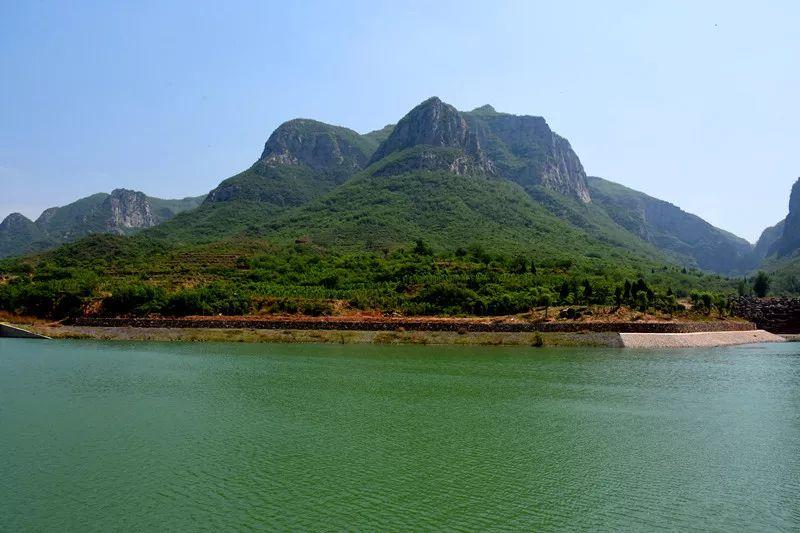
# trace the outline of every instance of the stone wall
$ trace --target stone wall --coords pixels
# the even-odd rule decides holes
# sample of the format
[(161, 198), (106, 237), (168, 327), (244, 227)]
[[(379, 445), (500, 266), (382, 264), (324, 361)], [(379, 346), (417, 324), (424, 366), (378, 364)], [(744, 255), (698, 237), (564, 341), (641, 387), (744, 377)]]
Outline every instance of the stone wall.
[(765, 298), (761, 299), (752, 297), (738, 297), (731, 300), (731, 309), (733, 314), (753, 322), (760, 328), (775, 333), (800, 333), (800, 298)]

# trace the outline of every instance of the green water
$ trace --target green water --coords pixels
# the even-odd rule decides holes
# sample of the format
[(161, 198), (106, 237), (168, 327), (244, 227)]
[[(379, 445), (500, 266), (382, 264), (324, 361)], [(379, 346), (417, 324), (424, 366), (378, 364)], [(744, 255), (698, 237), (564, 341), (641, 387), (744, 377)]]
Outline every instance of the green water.
[(273, 530), (454, 530), (800, 530), (800, 343), (666, 352), (610, 349), (573, 349), (120, 343), (0, 340), (0, 531), (173, 531), (266, 529)]

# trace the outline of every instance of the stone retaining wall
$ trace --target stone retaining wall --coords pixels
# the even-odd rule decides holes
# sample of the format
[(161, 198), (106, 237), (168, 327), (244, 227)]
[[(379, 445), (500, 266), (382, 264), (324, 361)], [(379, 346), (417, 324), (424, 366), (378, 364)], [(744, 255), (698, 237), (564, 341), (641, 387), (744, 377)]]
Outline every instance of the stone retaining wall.
[(468, 320), (440, 320), (406, 319), (365, 320), (333, 318), (305, 318), (301, 319), (273, 318), (268, 319), (239, 317), (223, 318), (113, 318), (83, 317), (70, 320), (68, 325), (98, 327), (179, 328), (265, 329), (308, 330), (398, 331), (500, 332), (533, 332), (574, 333), (586, 331), (597, 332), (662, 333), (685, 333), (715, 331), (747, 331), (756, 329), (754, 323), (746, 322), (623, 322), (619, 323), (599, 322), (549, 322), (537, 323), (515, 322), (480, 322)]
[(732, 313), (755, 323), (760, 328), (775, 333), (800, 333), (800, 298), (770, 298), (736, 297), (731, 300), (731, 307)]

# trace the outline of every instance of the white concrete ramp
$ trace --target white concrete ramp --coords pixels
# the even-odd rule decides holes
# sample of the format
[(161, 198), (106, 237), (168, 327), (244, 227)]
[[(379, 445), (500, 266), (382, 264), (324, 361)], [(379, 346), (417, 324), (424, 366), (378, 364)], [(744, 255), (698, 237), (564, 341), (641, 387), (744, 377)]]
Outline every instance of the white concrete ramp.
[(23, 328), (5, 323), (0, 323), (0, 337), (24, 338), (28, 338), (49, 339), (49, 337), (23, 329)]
[(709, 347), (768, 342), (785, 342), (784, 337), (761, 330), (751, 330), (749, 331), (730, 331), (683, 333), (621, 333), (620, 336), (624, 347), (639, 348), (676, 348)]

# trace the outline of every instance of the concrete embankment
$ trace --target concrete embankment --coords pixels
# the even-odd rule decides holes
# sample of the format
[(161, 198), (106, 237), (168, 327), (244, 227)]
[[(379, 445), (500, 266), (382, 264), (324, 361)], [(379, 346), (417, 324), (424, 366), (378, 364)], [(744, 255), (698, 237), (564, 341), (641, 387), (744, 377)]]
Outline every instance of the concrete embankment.
[(445, 320), (395, 319), (311, 318), (194, 317), (182, 319), (157, 318), (141, 319), (113, 318), (84, 318), (75, 320), (71, 325), (50, 324), (37, 326), (36, 331), (54, 338), (88, 338), (110, 340), (187, 341), (314, 343), (431, 344), (550, 346), (587, 346), (671, 348), (716, 346), (749, 343), (783, 341), (782, 337), (754, 329), (752, 324), (744, 322), (717, 322), (539, 323), (479, 321), (466, 319)]
[(20, 327), (4, 323), (0, 323), (0, 337), (23, 338), (30, 338), (47, 339), (47, 336), (24, 329)]
[(432, 317), (410, 318), (375, 317), (213, 317), (155, 318), (79, 317), (66, 323), (70, 326), (90, 327), (177, 328), (190, 329), (194, 328), (278, 330), (392, 331), (479, 333), (581, 333), (585, 332), (600, 333), (682, 333), (720, 331), (749, 331), (757, 329), (753, 323), (744, 321), (650, 322), (616, 322), (594, 321), (535, 322), (484, 319), (457, 319)]
[(205, 328), (114, 327), (46, 325), (36, 329), (54, 338), (73, 339), (212, 342), (242, 342), (374, 344), (482, 345), (487, 346), (589, 346), (622, 347), (619, 333), (609, 332), (551, 333), (525, 332), (405, 331), (302, 329)]
[(681, 333), (619, 333), (623, 347), (638, 348), (674, 348), (709, 347), (768, 342), (785, 342), (784, 337), (761, 330), (751, 331), (728, 331)]

